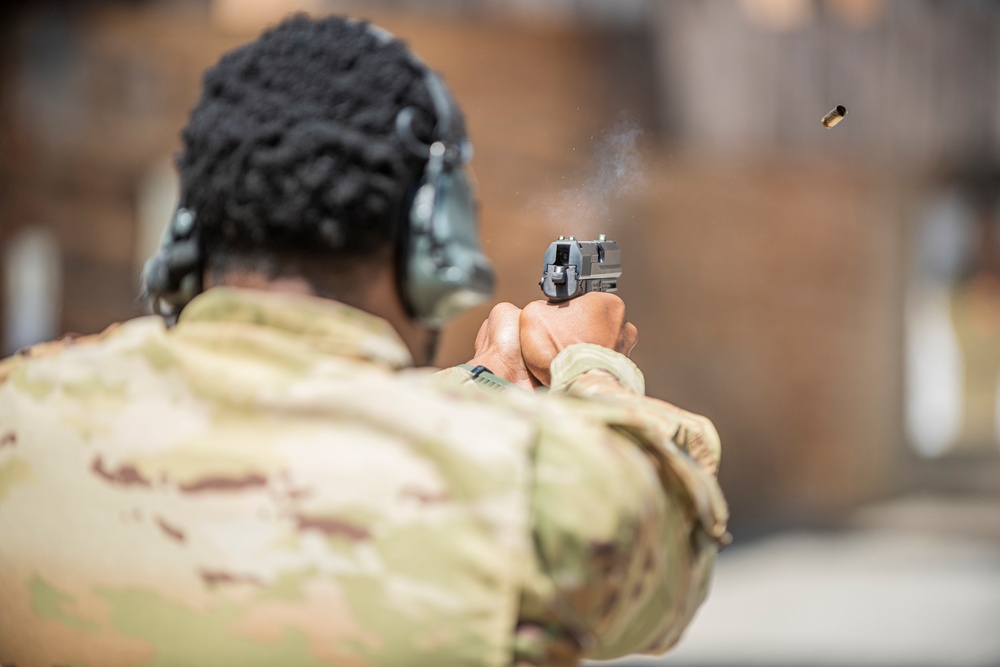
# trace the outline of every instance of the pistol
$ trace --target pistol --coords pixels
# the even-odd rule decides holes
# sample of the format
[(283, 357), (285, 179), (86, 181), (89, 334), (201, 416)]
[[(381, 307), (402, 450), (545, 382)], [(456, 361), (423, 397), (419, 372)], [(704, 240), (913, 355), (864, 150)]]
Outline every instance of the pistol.
[(550, 302), (563, 302), (590, 292), (617, 292), (618, 280), (622, 273), (620, 249), (616, 242), (608, 239), (601, 233), (595, 241), (578, 241), (572, 236), (567, 237), (561, 236), (550, 244), (544, 255), (542, 277), (538, 284)]

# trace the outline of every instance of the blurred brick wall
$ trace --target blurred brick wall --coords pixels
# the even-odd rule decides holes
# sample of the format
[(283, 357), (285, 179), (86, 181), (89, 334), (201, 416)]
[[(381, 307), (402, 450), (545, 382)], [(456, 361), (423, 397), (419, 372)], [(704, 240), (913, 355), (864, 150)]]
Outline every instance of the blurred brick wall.
[(141, 314), (134, 300), (138, 292), (138, 269), (135, 260), (137, 194), (149, 170), (179, 149), (178, 131), (197, 94), (197, 86), (203, 66), (237, 41), (212, 32), (194, 15), (98, 7), (61, 11), (40, 7), (36, 12), (26, 12), (13, 32), (9, 77), (4, 79), (5, 132), (16, 138), (17, 152), (3, 170), (5, 198), (1, 205), (2, 235), (9, 238), (21, 226), (40, 224), (52, 230), (60, 242), (64, 272), (61, 320), (64, 330), (85, 333), (97, 332), (111, 322)]
[(789, 523), (835, 516), (838, 510), (896, 488), (905, 452), (899, 431), (902, 283), (901, 218), (893, 185), (870, 175), (856, 175), (832, 165), (805, 162), (711, 163), (683, 159), (663, 162), (655, 169), (639, 223), (624, 228), (621, 237), (629, 270), (621, 291), (640, 330), (640, 344), (632, 356), (646, 373), (649, 392), (713, 417), (725, 444), (721, 480), (732, 504), (736, 526)]

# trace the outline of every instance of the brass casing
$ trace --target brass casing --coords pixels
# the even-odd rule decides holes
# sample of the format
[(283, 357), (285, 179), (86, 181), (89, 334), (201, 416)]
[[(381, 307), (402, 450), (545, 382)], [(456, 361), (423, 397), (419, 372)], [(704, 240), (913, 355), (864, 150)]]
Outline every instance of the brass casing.
[(847, 116), (847, 108), (841, 105), (838, 105), (824, 116), (821, 120), (822, 124), (827, 128), (832, 128)]

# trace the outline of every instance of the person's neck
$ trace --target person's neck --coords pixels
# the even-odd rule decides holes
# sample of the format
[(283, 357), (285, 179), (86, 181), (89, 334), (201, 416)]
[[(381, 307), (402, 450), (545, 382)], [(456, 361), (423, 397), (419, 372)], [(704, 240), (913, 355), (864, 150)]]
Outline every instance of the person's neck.
[(394, 328), (408, 348), (417, 366), (430, 365), (436, 352), (438, 331), (420, 323), (409, 316), (398, 294), (393, 274), (387, 271), (378, 272), (365, 281), (364, 288), (334, 297), (329, 297), (318, 293), (309, 281), (301, 277), (285, 277), (271, 278), (262, 273), (232, 271), (220, 276), (205, 276), (206, 289), (218, 285), (318, 296), (335, 300), (386, 320)]

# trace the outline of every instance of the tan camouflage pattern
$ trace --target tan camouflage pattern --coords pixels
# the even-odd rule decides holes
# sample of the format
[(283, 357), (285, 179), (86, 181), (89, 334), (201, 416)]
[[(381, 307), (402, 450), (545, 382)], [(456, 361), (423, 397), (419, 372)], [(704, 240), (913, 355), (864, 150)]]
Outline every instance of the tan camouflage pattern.
[(407, 349), (386, 322), (341, 304), (304, 296), (215, 288), (194, 299), (171, 330), (155, 317), (132, 320), (94, 336), (37, 346), (0, 363), (0, 663), (9, 667), (72, 665), (100, 667), (202, 665), (574, 665), (580, 658), (663, 651), (675, 642), (706, 594), (716, 549), (725, 536), (726, 507), (713, 477), (720, 451), (710, 422), (636, 393), (642, 375), (623, 356), (592, 346), (573, 346), (554, 362), (552, 392), (482, 391), (458, 368), (440, 373), (411, 368)]

